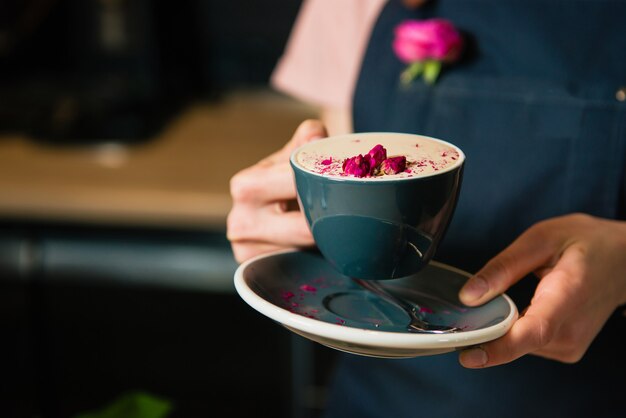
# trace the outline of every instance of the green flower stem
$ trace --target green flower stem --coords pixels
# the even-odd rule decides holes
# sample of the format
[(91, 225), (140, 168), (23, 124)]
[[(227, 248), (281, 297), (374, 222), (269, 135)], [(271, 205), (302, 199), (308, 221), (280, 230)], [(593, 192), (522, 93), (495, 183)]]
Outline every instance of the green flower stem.
[(442, 65), (441, 61), (435, 60), (428, 60), (424, 61), (417, 61), (410, 64), (401, 74), (401, 82), (406, 85), (412, 82), (416, 78), (421, 75), (423, 75), (424, 80), (427, 84), (432, 85), (435, 83), (441, 71)]
[(424, 63), (423, 68), (423, 72), (424, 72), (423, 76), (426, 83), (432, 86), (436, 81), (441, 70), (441, 62), (436, 60), (429, 60)]
[(401, 74), (401, 80), (403, 84), (408, 84), (414, 79), (421, 74), (424, 69), (424, 62), (418, 61), (410, 64)]

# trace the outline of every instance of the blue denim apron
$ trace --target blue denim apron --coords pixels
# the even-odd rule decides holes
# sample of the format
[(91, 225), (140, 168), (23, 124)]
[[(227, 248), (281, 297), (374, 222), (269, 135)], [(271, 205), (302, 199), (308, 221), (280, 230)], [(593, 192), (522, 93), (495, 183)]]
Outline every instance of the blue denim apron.
[[(463, 185), (454, 219), (434, 259), (474, 272), (536, 221), (577, 211), (607, 218), (624, 219), (624, 181), (626, 158), (626, 105), (615, 93), (626, 85), (626, 0), (439, 0), (415, 11), (406, 10), (398, 1), (390, 1), (378, 18), (364, 59), (354, 98), (354, 125), (356, 131), (390, 131), (420, 133), (450, 141), (461, 147), (467, 156)], [(343, 355), (332, 388), (327, 417), (626, 417), (626, 353), (619, 341), (626, 332), (626, 319), (616, 311), (579, 364), (567, 365), (529, 355), (508, 365), (482, 370), (466, 370), (458, 364), (457, 353), (406, 360), (385, 360)], [(399, 76), (405, 66), (395, 56), (391, 47), (394, 27), (406, 18), (446, 17), (462, 30), (469, 44), (461, 61), (444, 69), (434, 87), (417, 80), (409, 86), (401, 86)], [(529, 277), (508, 291), (522, 310), (532, 295), (536, 281)]]

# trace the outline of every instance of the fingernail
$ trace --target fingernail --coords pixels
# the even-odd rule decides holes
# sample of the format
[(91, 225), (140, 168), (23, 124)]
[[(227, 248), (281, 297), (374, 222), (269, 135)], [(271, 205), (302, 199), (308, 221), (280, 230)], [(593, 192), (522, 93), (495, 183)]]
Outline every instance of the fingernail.
[(488, 359), (487, 353), (481, 348), (473, 348), (462, 351), (460, 355), (460, 360), (461, 364), (465, 367), (472, 368), (483, 367), (487, 363)]
[(468, 281), (460, 291), (459, 297), (463, 303), (470, 303), (475, 301), (481, 298), (488, 290), (488, 284), (483, 278), (478, 276), (475, 276), (468, 280)]

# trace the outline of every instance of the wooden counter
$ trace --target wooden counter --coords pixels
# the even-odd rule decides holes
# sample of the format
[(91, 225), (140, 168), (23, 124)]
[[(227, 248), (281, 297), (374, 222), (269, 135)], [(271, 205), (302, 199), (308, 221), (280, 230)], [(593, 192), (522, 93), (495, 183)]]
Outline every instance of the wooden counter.
[(223, 229), (225, 218), (231, 206), (228, 187), (230, 177), (240, 169), (253, 163), (281, 146), (288, 140), (300, 121), (315, 116), (314, 109), (272, 92), (264, 90), (235, 92), (219, 102), (193, 105), (176, 118), (154, 139), (145, 143), (127, 146), (113, 142), (79, 147), (44, 145), (21, 136), (0, 136), (0, 218), (87, 222), (102, 224)]

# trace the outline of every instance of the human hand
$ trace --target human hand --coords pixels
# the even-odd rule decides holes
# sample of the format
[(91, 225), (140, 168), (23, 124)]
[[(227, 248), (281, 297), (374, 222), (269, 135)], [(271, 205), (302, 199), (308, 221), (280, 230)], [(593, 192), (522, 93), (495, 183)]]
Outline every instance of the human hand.
[(280, 249), (313, 246), (314, 242), (303, 214), (297, 209), (295, 184), (289, 162), (289, 158), (293, 150), (307, 142), (327, 136), (325, 126), (319, 120), (307, 120), (300, 124), (290, 141), (281, 149), (254, 165), (239, 172), (231, 179), (230, 188), (233, 204), (227, 219), (227, 236), (230, 241), (236, 260), (240, 262), (260, 254)]
[(508, 363), (526, 354), (532, 354), (567, 363), (575, 363), (581, 359), (591, 343), (615, 309), (626, 302), (626, 222), (601, 219), (585, 215), (576, 214), (551, 219), (532, 226), (507, 248), (491, 260), (465, 284), (459, 295), (462, 302), (470, 306), (480, 305), (506, 290), (517, 281), (533, 271), (540, 279), (530, 305), (504, 336), (494, 341), (462, 351), (459, 358), (462, 365), (469, 368), (482, 368)]

